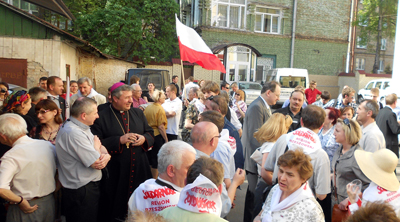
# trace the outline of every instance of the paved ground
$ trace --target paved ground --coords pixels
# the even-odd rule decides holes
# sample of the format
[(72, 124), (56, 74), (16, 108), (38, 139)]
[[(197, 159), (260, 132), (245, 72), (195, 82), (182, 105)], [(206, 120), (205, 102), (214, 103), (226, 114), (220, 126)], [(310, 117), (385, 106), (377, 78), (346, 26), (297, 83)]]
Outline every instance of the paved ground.
[(236, 193), (236, 200), (234, 201), (236, 205), (234, 209), (231, 210), (227, 217), (227, 220), (231, 222), (242, 222), (243, 220), (244, 205), (246, 192), (247, 188), (247, 180), (245, 180), (245, 181), (241, 186), (241, 190), (238, 189)]

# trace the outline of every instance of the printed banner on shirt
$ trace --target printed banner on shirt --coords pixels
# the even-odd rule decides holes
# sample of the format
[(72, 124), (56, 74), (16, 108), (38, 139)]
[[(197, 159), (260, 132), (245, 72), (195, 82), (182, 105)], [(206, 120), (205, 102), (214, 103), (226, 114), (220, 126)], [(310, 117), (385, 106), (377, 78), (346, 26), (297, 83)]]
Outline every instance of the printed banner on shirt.
[(290, 150), (294, 150), (298, 148), (301, 148), (305, 154), (310, 154), (321, 148), (321, 143), (319, 138), (318, 135), (311, 130), (307, 128), (302, 127), (302, 128), (296, 130), (288, 134), (286, 138), (286, 141)]
[(362, 196), (363, 201), (372, 202), (379, 201), (383, 201), (388, 203), (393, 206), (397, 215), (400, 211), (400, 187), (398, 191), (388, 191), (385, 189), (372, 182), (371, 182), (369, 186), (363, 193), (363, 198)]
[(174, 190), (164, 186), (157, 184), (154, 179), (150, 179), (140, 185), (135, 192), (135, 200), (136, 208), (141, 211), (149, 211), (157, 213), (168, 207), (173, 207), (177, 205), (179, 198), (180, 193)]
[(220, 216), (222, 208), (222, 204), (219, 190), (215, 184), (207, 178), (201, 174), (200, 174), (192, 184), (189, 184), (184, 187), (181, 193), (178, 205), (179, 208), (192, 212), (201, 213), (210, 213), (215, 215)]

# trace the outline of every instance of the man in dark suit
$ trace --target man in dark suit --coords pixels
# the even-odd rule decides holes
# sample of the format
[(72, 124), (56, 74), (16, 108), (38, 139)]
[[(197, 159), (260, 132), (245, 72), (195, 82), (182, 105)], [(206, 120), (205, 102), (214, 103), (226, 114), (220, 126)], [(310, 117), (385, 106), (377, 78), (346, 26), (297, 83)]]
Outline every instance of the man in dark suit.
[(386, 107), (385, 107), (379, 111), (379, 113), (376, 118), (376, 123), (383, 134), (385, 138), (386, 144), (386, 148), (390, 149), (391, 150), (399, 157), (399, 147), (398, 134), (400, 134), (400, 125), (397, 120), (396, 115), (393, 111), (394, 108), (396, 108), (397, 102), (397, 98), (396, 94), (391, 94), (387, 96), (386, 97)]
[(47, 79), (47, 97), (56, 103), (58, 107), (62, 110), (61, 115), (63, 120), (65, 120), (66, 114), (65, 115), (66, 106), (65, 99), (59, 96), (63, 93), (64, 85), (63, 87), (63, 82), (61, 78), (56, 76), (52, 76)]
[(179, 97), (180, 96), (178, 83), (179, 77), (176, 75), (175, 74), (172, 78), (172, 83), (170, 84), (174, 84), (177, 89), (176, 96)]
[[(280, 93), (280, 85), (277, 81), (266, 82), (261, 91), (261, 95), (251, 103), (247, 110), (244, 121), (243, 128), (243, 134), (241, 140), (244, 148), (245, 166), (246, 173), (248, 182), (248, 187), (245, 200), (244, 221), (253, 221), (254, 216), (252, 212), (254, 208), (254, 193), (257, 183), (258, 176), (256, 164), (250, 157), (257, 148), (262, 145), (255, 139), (253, 135), (268, 119), (271, 115), (271, 110), (270, 106), (275, 105), (279, 99)], [(255, 215), (259, 212), (254, 212)]]

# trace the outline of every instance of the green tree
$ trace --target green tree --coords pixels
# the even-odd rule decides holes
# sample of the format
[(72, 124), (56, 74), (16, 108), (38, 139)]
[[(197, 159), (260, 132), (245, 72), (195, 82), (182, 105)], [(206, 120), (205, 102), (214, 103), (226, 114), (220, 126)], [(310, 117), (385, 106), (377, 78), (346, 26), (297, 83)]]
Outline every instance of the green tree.
[(167, 61), (171, 56), (176, 54), (178, 47), (175, 28), (175, 13), (179, 13), (179, 5), (173, 0), (109, 0), (104, 7), (100, 7), (88, 13), (81, 12), (77, 13), (76, 28), (75, 33), (79, 35), (104, 52), (124, 59), (131, 58), (137, 58), (145, 62), (154, 61)]
[(370, 38), (375, 38), (376, 42), (375, 55), (375, 60), (372, 73), (377, 73), (379, 66), (381, 50), (381, 41), (382, 37), (388, 39), (392, 40), (395, 36), (396, 23), (397, 7), (397, 0), (364, 0), (362, 5), (362, 9), (358, 12), (357, 21), (353, 24), (360, 27), (360, 36), (362, 40), (360, 44), (367, 44), (372, 39)]

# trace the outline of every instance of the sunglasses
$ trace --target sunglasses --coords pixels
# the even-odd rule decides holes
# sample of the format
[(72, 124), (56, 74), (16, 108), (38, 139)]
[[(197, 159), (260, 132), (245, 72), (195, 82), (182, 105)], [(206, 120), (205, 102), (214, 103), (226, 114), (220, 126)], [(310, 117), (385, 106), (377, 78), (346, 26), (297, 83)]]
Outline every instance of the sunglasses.
[(237, 93), (234, 95), (239, 96), (241, 95)]
[(42, 115), (50, 111), (51, 110), (39, 110), (41, 111), (37, 111), (36, 114), (41, 114)]
[(6, 93), (7, 91), (7, 89), (3, 89), (3, 87), (0, 91), (2, 93)]
[(351, 125), (349, 119), (348, 120), (347, 118), (343, 120), (343, 122), (345, 125), (349, 127), (349, 128), (351, 132)]
[(214, 101), (214, 96), (211, 96), (207, 99), (214, 102), (219, 106), (219, 105), (217, 101)]

